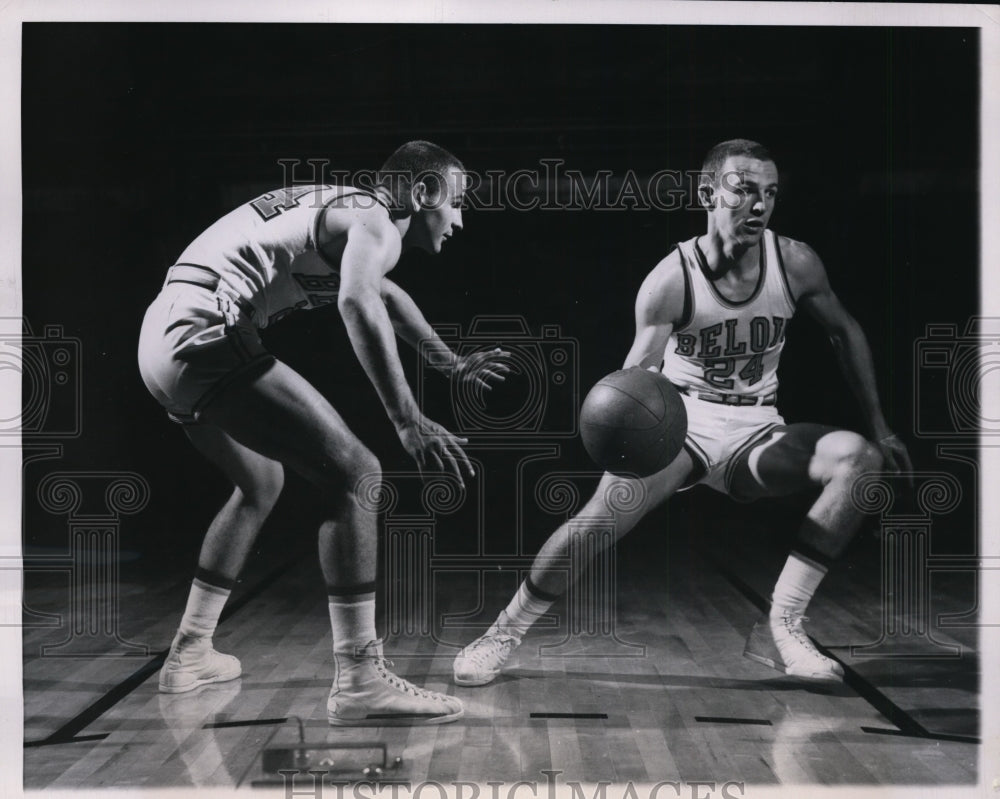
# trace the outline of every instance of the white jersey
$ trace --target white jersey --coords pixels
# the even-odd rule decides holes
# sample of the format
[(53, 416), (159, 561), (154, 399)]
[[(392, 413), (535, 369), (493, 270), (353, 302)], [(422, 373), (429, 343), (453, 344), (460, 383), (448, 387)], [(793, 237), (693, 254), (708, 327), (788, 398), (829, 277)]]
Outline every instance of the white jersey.
[(346, 195), (358, 195), (358, 202), (389, 209), (372, 194), (352, 187), (319, 185), (287, 187), (266, 193), (225, 215), (202, 233), (181, 254), (177, 263), (206, 267), (219, 275), (221, 288), (253, 309), (252, 320), (256, 327), (263, 328), (294, 310), (313, 308), (336, 302), (340, 284), (340, 264), (327, 261), (318, 246), (318, 227), (322, 219), (322, 211), (332, 202)]
[(687, 319), (675, 327), (666, 347), (662, 371), (673, 383), (699, 391), (761, 397), (774, 393), (778, 387), (777, 367), (784, 344), (787, 324), (794, 312), (795, 303), (786, 277), (776, 234), (766, 229), (761, 240), (758, 283), (750, 296), (742, 302), (734, 302), (722, 296), (709, 276), (708, 266), (695, 238), (678, 244), (689, 297)]

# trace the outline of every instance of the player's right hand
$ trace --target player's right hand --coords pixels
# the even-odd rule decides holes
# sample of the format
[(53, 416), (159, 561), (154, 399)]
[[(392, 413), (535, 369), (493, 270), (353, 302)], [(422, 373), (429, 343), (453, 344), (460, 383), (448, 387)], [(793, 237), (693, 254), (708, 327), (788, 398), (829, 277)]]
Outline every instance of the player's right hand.
[(906, 445), (898, 436), (891, 432), (878, 440), (878, 446), (883, 456), (885, 469), (891, 472), (905, 474), (912, 487), (913, 479), (913, 466)]
[(498, 347), (489, 351), (479, 351), (467, 356), (460, 356), (456, 361), (451, 374), (453, 380), (468, 385), (487, 391), (491, 390), (495, 384), (504, 382), (508, 374), (513, 371), (509, 363), (512, 354)]
[(421, 475), (428, 471), (449, 473), (455, 477), (464, 489), (463, 471), (469, 477), (476, 476), (473, 467), (463, 448), (469, 441), (453, 434), (441, 425), (423, 416), (397, 427), (397, 432), (403, 446), (416, 462)]

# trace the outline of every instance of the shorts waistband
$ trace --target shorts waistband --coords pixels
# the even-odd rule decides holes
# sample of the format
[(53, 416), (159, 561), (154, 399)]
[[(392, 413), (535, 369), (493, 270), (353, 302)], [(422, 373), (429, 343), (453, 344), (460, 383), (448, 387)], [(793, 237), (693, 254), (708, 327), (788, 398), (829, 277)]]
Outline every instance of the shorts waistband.
[[(194, 264), (175, 264), (168, 269), (164, 285), (182, 283), (197, 286), (213, 292), (218, 288), (220, 281), (220, 276), (210, 268)], [(235, 298), (234, 301), (239, 310), (251, 317), (254, 310), (251, 304), (242, 298)]]
[(736, 406), (776, 406), (776, 392), (761, 396), (719, 393), (702, 391), (688, 387), (674, 384), (678, 391), (698, 400), (712, 403)]

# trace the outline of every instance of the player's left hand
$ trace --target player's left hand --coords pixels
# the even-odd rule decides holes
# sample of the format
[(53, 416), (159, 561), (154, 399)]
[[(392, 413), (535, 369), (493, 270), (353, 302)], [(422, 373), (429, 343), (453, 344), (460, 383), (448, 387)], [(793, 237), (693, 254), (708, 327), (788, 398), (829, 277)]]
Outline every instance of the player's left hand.
[(900, 438), (892, 432), (878, 439), (877, 444), (883, 456), (885, 469), (892, 472), (912, 475), (913, 467), (906, 446)]
[(494, 385), (505, 381), (507, 375), (513, 370), (509, 363), (512, 354), (498, 347), (492, 350), (476, 352), (466, 356), (459, 356), (451, 372), (451, 379), (459, 382), (468, 386), (473, 386), (488, 391), (492, 390)]
[(463, 471), (469, 477), (475, 477), (475, 471), (464, 449), (468, 439), (454, 435), (441, 425), (422, 415), (397, 427), (397, 433), (403, 446), (416, 462), (421, 477), (430, 472), (448, 473), (457, 479), (460, 485), (464, 489)]

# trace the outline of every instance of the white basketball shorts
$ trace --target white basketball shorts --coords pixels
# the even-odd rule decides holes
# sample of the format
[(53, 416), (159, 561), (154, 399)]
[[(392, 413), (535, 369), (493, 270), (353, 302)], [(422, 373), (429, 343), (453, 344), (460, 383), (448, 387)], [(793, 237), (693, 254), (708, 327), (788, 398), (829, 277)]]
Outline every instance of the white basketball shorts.
[(775, 406), (737, 406), (709, 402), (681, 393), (687, 411), (688, 427), (685, 446), (695, 463), (695, 468), (701, 467), (705, 470), (700, 479), (685, 486), (706, 485), (718, 491), (733, 496), (730, 489), (733, 471), (738, 459), (751, 448), (762, 440), (775, 428), (786, 424)]
[(266, 351), (246, 309), (240, 307), (234, 299), (221, 291), (185, 282), (168, 281), (145, 313), (139, 340), (138, 357), (141, 376), (149, 391), (166, 410), (170, 419), (183, 424), (196, 423), (202, 409), (224, 388), (237, 379), (264, 371), (275, 359)]

